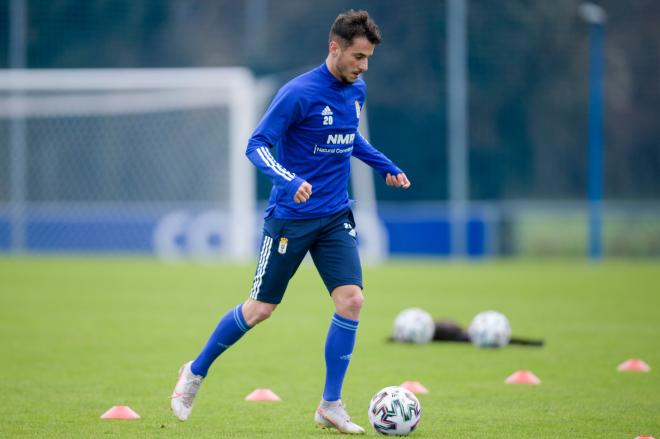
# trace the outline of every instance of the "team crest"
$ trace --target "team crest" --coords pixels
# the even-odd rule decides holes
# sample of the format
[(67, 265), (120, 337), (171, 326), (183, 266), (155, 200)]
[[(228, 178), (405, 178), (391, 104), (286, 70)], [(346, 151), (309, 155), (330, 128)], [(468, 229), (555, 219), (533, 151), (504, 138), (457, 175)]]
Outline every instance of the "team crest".
[(361, 109), (358, 100), (355, 100), (355, 103), (356, 115), (359, 120), (360, 117)]
[(281, 237), (279, 242), (278, 251), (281, 254), (285, 254), (287, 250), (288, 243), (288, 239), (284, 237)]

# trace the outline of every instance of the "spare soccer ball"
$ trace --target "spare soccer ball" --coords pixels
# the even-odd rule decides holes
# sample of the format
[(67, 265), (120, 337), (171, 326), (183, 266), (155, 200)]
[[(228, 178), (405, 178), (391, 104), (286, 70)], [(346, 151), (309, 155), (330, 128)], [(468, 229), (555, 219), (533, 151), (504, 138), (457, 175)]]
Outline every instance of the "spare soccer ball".
[(468, 335), (471, 342), (478, 347), (488, 347), (497, 348), (505, 346), (510, 342), (511, 330), (508, 319), (502, 314), (496, 311), (483, 311), (476, 315), (472, 321), (468, 329)]
[(385, 435), (396, 435), (400, 436), (407, 435), (414, 431), (421, 419), (421, 406), (418, 400), (413, 393), (401, 387), (395, 386), (391, 386), (382, 389), (374, 395), (370, 403), (368, 413), (369, 421), (377, 433)]
[(398, 342), (419, 343), (428, 343), (433, 337), (435, 329), (435, 325), (433, 319), (429, 313), (419, 308), (409, 308), (399, 313), (395, 319), (393, 333), (393, 339)]

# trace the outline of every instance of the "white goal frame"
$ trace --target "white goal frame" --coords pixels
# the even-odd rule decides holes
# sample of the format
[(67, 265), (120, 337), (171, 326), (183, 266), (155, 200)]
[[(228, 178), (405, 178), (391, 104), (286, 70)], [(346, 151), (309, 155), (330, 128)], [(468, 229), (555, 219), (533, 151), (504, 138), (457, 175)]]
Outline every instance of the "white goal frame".
[[(244, 152), (250, 134), (256, 123), (258, 98), (256, 81), (249, 69), (237, 67), (225, 68), (86, 69), (16, 69), (0, 71), (0, 113), (0, 117), (12, 120), (10, 139), (10, 168), (18, 171), (12, 171), (9, 209), (13, 231), (24, 231), (25, 191), (25, 136), (14, 132), (21, 129), (24, 117), (77, 116), (88, 114), (127, 114), (131, 112), (158, 111), (224, 105), (229, 109), (229, 191), (227, 247), (226, 256), (234, 260), (244, 260), (254, 257), (255, 208), (256, 204), (255, 169), (245, 157)], [(66, 102), (67, 96), (35, 96), (25, 93), (30, 91), (51, 92), (76, 91), (81, 93)], [(20, 253), (24, 237), (12, 235), (12, 249)], [(101, 102), (92, 95), (93, 91), (112, 92), (112, 96)], [(151, 92), (146, 99), (140, 92)], [(154, 94), (155, 89), (163, 92)]]

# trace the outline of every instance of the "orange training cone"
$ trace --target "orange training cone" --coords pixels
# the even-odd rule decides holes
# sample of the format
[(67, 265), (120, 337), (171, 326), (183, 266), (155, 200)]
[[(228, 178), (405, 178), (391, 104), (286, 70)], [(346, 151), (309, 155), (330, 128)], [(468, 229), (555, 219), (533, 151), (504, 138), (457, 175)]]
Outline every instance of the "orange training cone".
[(651, 369), (647, 363), (640, 359), (636, 358), (632, 358), (622, 363), (618, 366), (618, 372), (649, 372)]
[(406, 381), (399, 386), (402, 387), (416, 394), (428, 394), (429, 390), (419, 382), (417, 381)]
[(515, 372), (505, 380), (505, 384), (526, 384), (537, 385), (541, 383), (541, 381), (533, 372), (525, 370), (520, 370)]
[(140, 415), (127, 406), (114, 406), (99, 417), (105, 419), (121, 419), (125, 420), (134, 419), (139, 419)]
[(277, 395), (271, 390), (267, 388), (258, 388), (245, 397), (245, 400), (252, 401), (281, 401), (281, 398)]

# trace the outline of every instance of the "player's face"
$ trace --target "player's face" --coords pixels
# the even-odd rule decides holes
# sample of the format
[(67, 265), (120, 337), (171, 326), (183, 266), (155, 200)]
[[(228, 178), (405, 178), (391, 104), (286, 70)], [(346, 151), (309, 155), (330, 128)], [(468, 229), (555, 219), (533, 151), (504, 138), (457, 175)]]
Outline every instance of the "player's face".
[(356, 81), (361, 74), (368, 70), (368, 60), (373, 54), (375, 46), (366, 37), (356, 37), (350, 46), (342, 48), (338, 42), (334, 41), (330, 41), (330, 69), (333, 74), (344, 83), (350, 84)]

